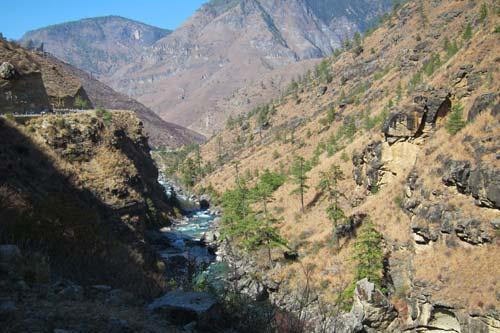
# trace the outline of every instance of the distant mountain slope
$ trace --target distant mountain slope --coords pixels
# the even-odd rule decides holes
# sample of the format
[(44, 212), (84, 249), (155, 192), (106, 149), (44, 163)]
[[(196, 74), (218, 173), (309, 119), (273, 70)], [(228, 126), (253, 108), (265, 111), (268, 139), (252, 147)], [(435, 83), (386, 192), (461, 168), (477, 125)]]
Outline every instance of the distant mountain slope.
[(51, 61), (57, 64), (73, 75), (79, 78), (87, 94), (93, 105), (111, 109), (128, 110), (134, 111), (144, 123), (145, 128), (151, 145), (158, 146), (166, 145), (172, 147), (177, 147), (191, 143), (200, 143), (205, 141), (205, 136), (181, 126), (171, 123), (165, 121), (144, 105), (125, 95), (117, 92), (105, 84), (97, 80), (87, 73), (70, 65), (60, 61), (58, 59), (51, 57)]
[(272, 76), (276, 75), (276, 81), (289, 82), (293, 76), (305, 72), (305, 67), (299, 71), (286, 69), (298, 62), (328, 56), (356, 31), (366, 29), (378, 16), (392, 8), (392, 0), (228, 0), (213, 0), (204, 5), (179, 28), (169, 35), (159, 33), (136, 44), (134, 31), (127, 20), (114, 17), (91, 19), (49, 27), (26, 34), (22, 40), (33, 39), (44, 43), (45, 49), (57, 57), (85, 70), (100, 74), (99, 78), (115, 89), (135, 98), (152, 109), (163, 118), (206, 134), (211, 134), (221, 128), (228, 116), (244, 112), (263, 102), (262, 98), (254, 96), (255, 87), (264, 84), (267, 90), (266, 96), (274, 96), (284, 84), (273, 84)]
[[(342, 41), (357, 30), (362, 29), (379, 14), (390, 9), (392, 1), (383, 0), (372, 1), (362, 0), (350, 5), (350, 1), (323, 2), (325, 7), (311, 7), (312, 1), (300, 0), (231, 0), (227, 1), (213, 1), (203, 6), (183, 26), (154, 44), (140, 63), (131, 64), (104, 80), (116, 89), (133, 96), (160, 114), (163, 118), (197, 130), (203, 133), (210, 133), (224, 125), (220, 121), (232, 113), (238, 113), (259, 104), (261, 100), (249, 99), (246, 106), (231, 109), (220, 107), (221, 101), (233, 98), (235, 94), (246, 93), (239, 88), (260, 85), (261, 78), (276, 70), (305, 59), (317, 58), (329, 55), (341, 45)], [(288, 80), (298, 72), (286, 72)], [(318, 16), (320, 10), (328, 15)]]
[(43, 43), (45, 49), (60, 59), (91, 73), (98, 75), (109, 75), (125, 64), (135, 61), (145, 49), (170, 33), (171, 31), (155, 27), (121, 17), (115, 16), (102, 17), (85, 19), (77, 21), (54, 25), (28, 32), (22, 37), (21, 42), (27, 44), (31, 41), (36, 45)]

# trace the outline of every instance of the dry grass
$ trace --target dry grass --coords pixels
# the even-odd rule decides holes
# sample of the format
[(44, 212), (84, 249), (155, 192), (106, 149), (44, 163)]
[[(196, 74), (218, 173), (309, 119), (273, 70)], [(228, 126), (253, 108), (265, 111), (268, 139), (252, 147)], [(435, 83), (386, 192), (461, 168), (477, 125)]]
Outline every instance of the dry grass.
[(500, 290), (500, 267), (497, 262), (500, 251), (498, 244), (479, 247), (460, 247), (451, 249), (442, 244), (436, 244), (431, 248), (421, 253), (414, 259), (415, 279), (429, 282), (438, 287), (439, 291), (433, 291), (433, 300), (453, 304), (461, 304), (470, 310), (477, 310), (482, 311), (490, 309), (499, 309), (500, 303), (496, 296)]
[[(445, 158), (468, 159), (476, 166), (475, 149), (464, 140), (467, 135), (493, 151), (500, 145), (498, 133), (499, 120), (485, 112), (455, 136), (450, 136), (444, 128), (445, 120), (438, 123), (436, 131), (426, 138), (407, 145), (394, 145), (391, 167), (399, 172), (395, 175), (383, 179), (388, 181), (376, 194), (369, 194), (354, 183), (351, 158), (354, 152), (361, 152), (369, 142), (383, 140), (379, 126), (367, 131), (359, 131), (352, 139), (343, 142), (349, 161), (342, 161), (340, 151), (329, 157), (324, 152), (320, 157), (319, 164), (308, 173), (310, 187), (305, 196), (306, 204), (314, 198), (320, 172), (334, 163), (341, 167), (347, 178), (339, 185), (347, 199), (340, 202), (347, 215), (359, 212), (367, 213), (383, 235), (392, 257), (409, 264), (403, 268), (394, 268), (402, 275), (406, 285), (410, 286), (411, 259), (419, 277), (432, 279), (436, 277), (432, 271), (434, 257), (449, 266), (448, 281), (436, 295), (475, 305), (484, 296), (483, 304), (499, 305), (493, 301), (496, 290), (490, 291), (494, 277), (499, 275), (495, 267), (494, 258), (499, 248), (494, 244), (474, 250), (476, 261), (470, 259), (458, 260), (466, 252), (466, 243), (459, 241), (457, 248), (447, 249), (438, 244), (415, 252), (410, 217), (398, 206), (407, 193), (406, 179), (410, 171), (415, 168), (423, 189), (431, 193), (436, 190), (441, 196), (431, 195), (424, 203), (442, 203), (460, 210), (463, 215), (480, 219), (487, 230), (492, 229), (488, 222), (498, 216), (498, 211), (477, 207), (470, 196), (458, 194), (456, 189), (444, 186), (442, 182), (443, 171), (437, 172)], [(383, 79), (373, 80), (374, 73), (362, 78), (360, 82), (373, 81), (369, 90), (360, 94), (361, 105), (351, 104), (346, 106), (341, 116), (356, 116), (360, 128), (362, 124), (361, 115), (366, 109), (371, 110), (370, 116), (380, 114), (391, 99), (398, 107), (412, 103), (412, 95), (407, 93), (406, 87), (410, 78), (422, 64), (422, 60), (406, 68), (399, 67), (421, 40), (426, 41), (431, 52), (439, 52), (443, 63), (446, 56), (443, 46), (444, 37), (460, 42), (466, 18), (477, 14), (479, 4), (472, 8), (465, 2), (441, 2), (437, 7), (425, 6), (424, 12), (429, 22), (423, 26), (417, 11), (417, 2), (408, 5), (414, 12), (403, 26), (393, 19), (394, 26), (386, 25), (364, 40), (364, 52), (356, 59), (349, 51), (343, 54), (331, 64), (334, 80), (325, 95), (317, 97), (315, 88), (320, 84), (313, 82), (311, 89), (299, 94), (300, 105), (290, 96), (277, 106), (277, 114), (271, 118), (272, 128), (279, 128), (295, 117), (304, 117), (305, 123), (295, 130), (295, 144), (279, 139), (272, 129), (265, 132), (263, 144), (256, 134), (253, 141), (239, 148), (234, 144), (238, 135), (246, 135), (239, 127), (223, 131), (202, 147), (202, 156), (215, 163), (218, 151), (228, 152), (231, 160), (239, 160), (242, 169), (259, 170), (269, 169), (278, 170), (281, 163), (287, 171), (294, 154), (311, 159), (317, 145), (339, 130), (342, 123), (339, 118), (327, 131), (321, 131), (320, 119), (324, 117), (329, 104), (338, 101), (341, 89), (348, 95), (359, 83), (354, 78), (341, 85), (340, 77), (362, 63), (375, 63), (378, 71), (389, 68)], [(314, 266), (312, 277), (315, 286), (326, 280), (331, 282), (326, 294), (334, 298), (334, 290), (352, 277), (354, 263), (350, 260), (351, 248), (347, 243), (339, 252), (327, 245), (333, 228), (325, 213), (326, 203), (322, 200), (301, 215), (299, 199), (289, 194), (294, 187), (288, 182), (274, 193), (275, 201), (270, 208), (283, 218), (280, 231), (292, 244), (298, 246), (302, 262), (285, 265), (278, 273), (292, 286), (299, 287), (302, 281), (301, 264)], [(490, 13), (488, 25), (474, 27), (474, 38), (430, 77), (424, 76), (425, 82), (435, 87), (448, 87), (464, 107), (464, 118), (477, 96), (489, 92), (498, 92), (500, 88), (496, 63), (500, 46), (498, 36), (490, 31), (500, 22), (498, 17)], [(465, 86), (453, 86), (454, 75), (462, 64), (473, 63), (475, 69), (488, 69), (490, 74), (481, 74), (481, 83), (474, 92), (464, 94)], [(219, 167), (202, 182), (202, 187), (210, 183), (221, 192), (234, 184), (235, 171), (229, 162)], [(475, 268), (483, 275), (484, 288), (478, 283), (478, 290), (468, 296), (467, 282)], [(499, 162), (494, 153), (481, 155), (481, 161), (490, 168), (500, 168)], [(452, 10), (462, 10), (463, 14), (457, 19), (446, 22), (438, 16)], [(365, 199), (360, 206), (354, 208), (349, 204), (358, 196)], [(401, 100), (397, 103), (397, 84), (403, 86)], [(250, 120), (250, 134), (255, 126), (255, 117)], [(218, 148), (218, 138), (223, 138), (223, 149)], [(292, 132), (289, 128), (285, 133), (289, 138)], [(415, 198), (422, 199), (418, 193), (412, 193)], [(433, 37), (436, 32), (441, 33), (439, 38)], [(490, 137), (489, 141), (480, 139)], [(489, 126), (489, 132), (483, 130)]]

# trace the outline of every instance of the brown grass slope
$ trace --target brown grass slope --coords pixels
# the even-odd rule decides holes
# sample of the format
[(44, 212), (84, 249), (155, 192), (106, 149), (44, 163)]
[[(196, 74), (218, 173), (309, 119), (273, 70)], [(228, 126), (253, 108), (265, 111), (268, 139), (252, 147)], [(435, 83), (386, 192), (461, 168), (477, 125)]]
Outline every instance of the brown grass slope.
[[(441, 304), (470, 313), (488, 313), (498, 320), (498, 278), (500, 271), (495, 261), (499, 255), (498, 232), (491, 223), (500, 217), (499, 209), (480, 207), (472, 197), (444, 184), (442, 178), (449, 173), (445, 161), (449, 159), (470, 161), (473, 166), (481, 165), (494, 173), (499, 171), (498, 149), (500, 145), (498, 105), (499, 79), (498, 65), (500, 48), (498, 2), (486, 1), (475, 4), (466, 1), (416, 2), (408, 3), (379, 28), (363, 40), (361, 52), (347, 51), (336, 58), (328, 59), (334, 80), (331, 84), (322, 84), (314, 77), (301, 83), (295, 92), (274, 103), (277, 113), (270, 117), (268, 129), (259, 130), (254, 116), (222, 131), (202, 147), (202, 156), (216, 165), (219, 159), (225, 162), (201, 182), (200, 188), (210, 185), (221, 191), (233, 186), (236, 174), (232, 161), (240, 161), (240, 174), (253, 174), (266, 168), (287, 171), (294, 154), (312, 160), (319, 146), (332, 148), (330, 153), (320, 148), (317, 165), (308, 173), (310, 188), (306, 194), (307, 211), (301, 215), (298, 198), (290, 195), (293, 185), (289, 182), (275, 193), (271, 209), (283, 220), (280, 227), (281, 233), (300, 254), (300, 263), (288, 264), (269, 273), (285, 276), (291, 288), (301, 284), (301, 265), (312, 264), (314, 284), (321, 290), (321, 297), (332, 300), (337, 297), (336, 290), (351, 281), (355, 262), (351, 259), (352, 241), (342, 240), (340, 250), (331, 247), (332, 225), (325, 212), (326, 200), (315, 200), (320, 172), (337, 163), (347, 177), (339, 186), (345, 197), (340, 201), (346, 214), (367, 213), (383, 235), (392, 284), (388, 284), (391, 300), (397, 305), (402, 325), (416, 325), (408, 315), (416, 296), (429, 295), (432, 304)], [(489, 93), (497, 94), (477, 117), (456, 135), (450, 135), (445, 128), (450, 116), (446, 114), (420, 136), (390, 145), (386, 143), (380, 182), (370, 190), (354, 181), (355, 168), (351, 158), (361, 152), (372, 142), (384, 142), (382, 124), (390, 112), (408, 111), (415, 107), (414, 96), (432, 93), (431, 87), (448, 90), (453, 106), (462, 105), (465, 119), (479, 97)], [(469, 218), (480, 221), (479, 230), (490, 236), (490, 241), (474, 245), (458, 237), (458, 233), (438, 233), (435, 239), (422, 245), (416, 233), (419, 224), (432, 231), (436, 224), (431, 220), (409, 211), (402, 206), (412, 200), (418, 201), (421, 207), (440, 205), (455, 216), (453, 223)], [(357, 129), (353, 137), (345, 136), (334, 143), (331, 138), (341, 131), (345, 132), (353, 123)], [(448, 55), (444, 47), (446, 40), (459, 43), (458, 53)], [(331, 105), (335, 108), (335, 118), (330, 126), (324, 120)], [(410, 173), (417, 173), (419, 181), (416, 189), (409, 188)], [(429, 71), (429, 63), (436, 54), (441, 58), (440, 65)], [(481, 3), (487, 5), (488, 15), (481, 19)], [(470, 39), (463, 36), (469, 22), (472, 29)], [(327, 87), (326, 94), (317, 93), (320, 86)]]

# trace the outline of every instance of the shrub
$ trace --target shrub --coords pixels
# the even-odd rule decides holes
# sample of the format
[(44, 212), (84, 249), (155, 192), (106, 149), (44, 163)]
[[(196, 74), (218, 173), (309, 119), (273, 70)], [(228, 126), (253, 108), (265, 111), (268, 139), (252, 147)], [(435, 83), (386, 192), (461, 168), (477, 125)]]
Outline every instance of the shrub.
[(77, 96), (75, 99), (74, 103), (74, 107), (78, 108), (76, 109), (82, 109), (80, 110), (86, 109), (90, 106), (89, 105), (88, 101), (84, 99), (80, 96)]

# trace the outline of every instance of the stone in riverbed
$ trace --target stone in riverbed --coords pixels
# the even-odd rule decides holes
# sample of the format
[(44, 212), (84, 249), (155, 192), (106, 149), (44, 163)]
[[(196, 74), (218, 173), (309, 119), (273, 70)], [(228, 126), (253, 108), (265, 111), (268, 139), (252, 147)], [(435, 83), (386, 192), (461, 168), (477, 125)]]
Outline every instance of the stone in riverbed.
[(168, 320), (175, 324), (184, 325), (197, 320), (198, 325), (209, 325), (220, 316), (220, 309), (215, 298), (208, 293), (202, 292), (194, 292), (172, 291), (148, 305), (147, 308), (149, 311), (162, 313), (166, 314)]

